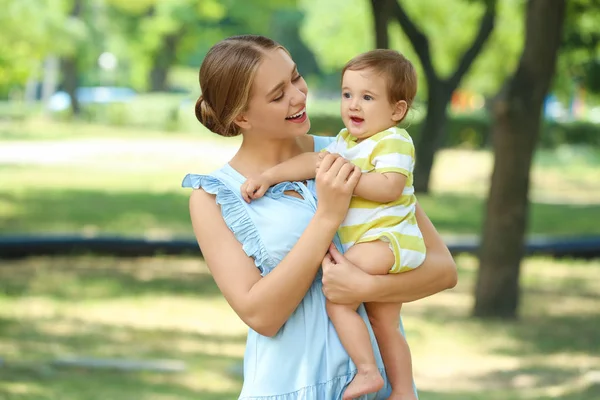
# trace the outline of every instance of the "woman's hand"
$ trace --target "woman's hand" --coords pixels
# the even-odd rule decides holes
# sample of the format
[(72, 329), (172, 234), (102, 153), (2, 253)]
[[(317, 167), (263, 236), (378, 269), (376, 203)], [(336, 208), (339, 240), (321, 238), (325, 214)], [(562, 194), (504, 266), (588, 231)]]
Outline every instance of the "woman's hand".
[(318, 201), (317, 213), (330, 219), (338, 224), (342, 222), (347, 213), (349, 204), (354, 190), (361, 176), (361, 172), (360, 168), (354, 165), (342, 157), (336, 154), (326, 154), (319, 163), (316, 173), (316, 186)]
[(343, 304), (355, 304), (364, 301), (365, 296), (362, 292), (372, 276), (366, 273), (352, 263), (339, 252), (332, 243), (322, 263), (323, 277), (322, 276), (323, 292), (329, 301), (334, 303)]
[(333, 302), (349, 304), (360, 302), (408, 303), (454, 287), (457, 282), (457, 274), (456, 265), (442, 238), (418, 203), (416, 207), (416, 218), (427, 248), (426, 258), (422, 265), (411, 271), (398, 274), (370, 275), (364, 272), (350, 262), (334, 248), (330, 246), (329, 252), (325, 257), (322, 263), (323, 273), (323, 291), (326, 297)]

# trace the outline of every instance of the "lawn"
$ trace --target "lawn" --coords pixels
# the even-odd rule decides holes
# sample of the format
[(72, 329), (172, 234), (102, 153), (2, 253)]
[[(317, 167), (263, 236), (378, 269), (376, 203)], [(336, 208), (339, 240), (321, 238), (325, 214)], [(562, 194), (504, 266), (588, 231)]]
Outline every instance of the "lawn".
[[(191, 233), (187, 207), (189, 191), (180, 188), (181, 179), (188, 172), (209, 172), (226, 162), (235, 152), (240, 138), (228, 139), (203, 134), (151, 132), (146, 135), (143, 130), (110, 128), (88, 125), (51, 123), (47, 130), (48, 140), (33, 140), (25, 141), (5, 140), (0, 149), (0, 234), (85, 234), (126, 235), (156, 238), (189, 237)], [(597, 180), (600, 169), (600, 151), (576, 148), (565, 148), (558, 151), (539, 151), (532, 173), (530, 234), (574, 236), (600, 234), (596, 216), (600, 215), (600, 185)], [(432, 177), (432, 194), (418, 196), (425, 209), (441, 232), (447, 235), (454, 234), (476, 235), (480, 233), (493, 158), (489, 151), (443, 150), (438, 155)], [(39, 132), (41, 121), (31, 120), (23, 132)], [(13, 157), (13, 161), (2, 163), (2, 157)], [(81, 135), (76, 139), (72, 138), (78, 128)]]
[[(245, 328), (220, 295), (200, 258), (161, 257), (129, 259), (83, 256), (77, 257), (36, 258), (5, 262), (0, 267), (0, 358), (5, 359), (0, 371), (0, 398), (10, 400), (182, 399), (225, 400), (236, 398), (242, 383), (233, 372), (243, 357)], [(416, 380), (423, 400), (505, 400), (532, 399), (595, 400), (600, 398), (600, 298), (600, 261), (587, 262), (530, 258), (523, 264), (523, 292), (520, 321), (482, 321), (469, 318), (477, 260), (467, 255), (458, 258), (460, 284), (454, 289), (404, 307), (404, 320), (413, 354)], [(145, 360), (167, 359), (184, 361), (187, 370), (179, 373), (105, 371), (51, 366), (54, 359), (68, 356)]]
[[(233, 372), (243, 357), (246, 329), (223, 299), (200, 258), (160, 257), (131, 259), (83, 256), (0, 261), (0, 400), (127, 399), (171, 400), (188, 399), (221, 400), (236, 398), (242, 382)], [(225, 163), (234, 153), (240, 139), (224, 139), (200, 131), (191, 133), (59, 123), (33, 119), (11, 124), (0, 123), (0, 235), (41, 234), (124, 235), (155, 238), (192, 237), (186, 203), (190, 191), (179, 188), (182, 177), (188, 172), (207, 172)], [(456, 289), (404, 306), (404, 319), (414, 356), (415, 376), (423, 400), (478, 400), (557, 399), (593, 400), (600, 398), (600, 300), (600, 261), (578, 261), (529, 258), (523, 264), (521, 317), (519, 321), (480, 321), (469, 318), (477, 261), (471, 256), (458, 257), (460, 281)], [(600, 186), (598, 182), (600, 151), (567, 146), (556, 151), (539, 151), (532, 171), (530, 235), (600, 235)], [(441, 150), (433, 172), (432, 193), (418, 198), (440, 231), (446, 235), (476, 235), (480, 232), (492, 161), (489, 151)], [(186, 363), (186, 372), (174, 373), (105, 371), (53, 366), (52, 360), (68, 356), (147, 360), (180, 360)]]

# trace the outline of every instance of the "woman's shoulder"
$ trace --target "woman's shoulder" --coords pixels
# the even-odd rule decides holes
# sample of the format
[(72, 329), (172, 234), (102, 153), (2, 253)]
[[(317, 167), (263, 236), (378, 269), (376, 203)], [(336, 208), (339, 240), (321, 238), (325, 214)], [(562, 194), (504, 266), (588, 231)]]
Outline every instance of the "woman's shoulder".
[(323, 149), (327, 147), (336, 140), (336, 137), (322, 136), (310, 135), (306, 135), (307, 147), (308, 151), (320, 152)]
[(183, 188), (202, 189), (207, 192), (213, 194), (217, 194), (218, 190), (224, 187), (231, 189), (239, 188), (244, 180), (240, 175), (227, 164), (209, 173), (189, 173), (184, 176), (181, 185)]

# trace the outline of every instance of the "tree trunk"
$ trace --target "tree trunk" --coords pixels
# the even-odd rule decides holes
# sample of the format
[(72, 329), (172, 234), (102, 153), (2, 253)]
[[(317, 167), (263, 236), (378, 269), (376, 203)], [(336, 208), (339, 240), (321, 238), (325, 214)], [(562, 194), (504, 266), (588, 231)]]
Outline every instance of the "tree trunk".
[[(433, 165), (435, 153), (439, 148), (445, 132), (447, 118), (446, 109), (450, 101), (452, 92), (458, 87), (462, 79), (487, 41), (494, 27), (497, 0), (485, 0), (486, 8), (480, 23), (479, 29), (472, 43), (462, 55), (454, 72), (447, 79), (441, 79), (436, 72), (433, 65), (428, 37), (417, 27), (405, 11), (399, 0), (390, 0), (387, 4), (390, 8), (389, 14), (395, 17), (410, 41), (421, 63), (428, 85), (428, 110), (417, 148), (417, 155), (415, 171), (415, 192), (425, 193), (429, 191), (431, 170)], [(375, 19), (377, 19), (375, 4), (386, 0), (372, 0)]]
[[(75, 53), (61, 58), (60, 63), (61, 74), (64, 88), (70, 97), (71, 101), (71, 108), (73, 115), (77, 116), (81, 113), (80, 104), (77, 97), (76, 91), (79, 81), (78, 59), (80, 47), (78, 43)], [(83, 8), (83, 0), (74, 0), (73, 3), (70, 14), (71, 18), (81, 19)]]
[(423, 193), (429, 192), (430, 178), (436, 152), (440, 147), (445, 134), (446, 124), (448, 119), (447, 108), (451, 98), (453, 88), (443, 81), (436, 80), (429, 83), (428, 92), (427, 114), (422, 127), (416, 148), (416, 162), (414, 174), (414, 187), (416, 192)]
[(45, 110), (48, 115), (49, 113), (49, 109), (48, 107), (50, 98), (56, 90), (58, 78), (59, 64), (59, 58), (54, 55), (50, 55), (46, 57), (43, 66), (43, 78), (41, 90), (41, 100)]
[(182, 32), (176, 32), (171, 34), (164, 36), (162, 43), (154, 54), (153, 66), (152, 67), (149, 78), (151, 86), (150, 90), (154, 92), (161, 91), (166, 91), (168, 88), (168, 84), (167, 79), (169, 70), (175, 61), (176, 55), (177, 45), (182, 34)]
[[(390, 5), (389, 0), (371, 0), (373, 21), (374, 25), (376, 43), (374, 48), (383, 49), (389, 48), (388, 23), (390, 14)], [(390, 0), (395, 1), (397, 0)]]
[(61, 60), (61, 72), (63, 79), (64, 90), (68, 93), (71, 99), (71, 108), (73, 115), (78, 116), (81, 110), (76, 91), (78, 84), (78, 73), (77, 58), (72, 56), (68, 57), (63, 57)]
[(554, 72), (565, 14), (565, 0), (529, 0), (527, 4), (525, 44), (517, 71), (505, 86), (493, 108), (494, 123), (492, 133), (495, 159), (480, 252), (480, 265), (476, 289), (474, 315), (480, 317), (493, 317), (516, 318), (519, 301), (519, 281), (520, 263), (524, 253), (524, 245), (528, 208), (528, 195), (531, 162), (539, 134), (543, 102), (549, 88)]

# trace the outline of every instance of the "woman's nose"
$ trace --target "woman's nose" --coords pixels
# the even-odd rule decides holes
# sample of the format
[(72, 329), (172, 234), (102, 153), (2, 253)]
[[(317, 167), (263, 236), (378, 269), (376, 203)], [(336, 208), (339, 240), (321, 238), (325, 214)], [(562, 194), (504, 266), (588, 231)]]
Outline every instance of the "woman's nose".
[(302, 89), (295, 86), (294, 87), (295, 89), (292, 96), (291, 100), (291, 104), (294, 105), (305, 103), (306, 99), (306, 94)]

